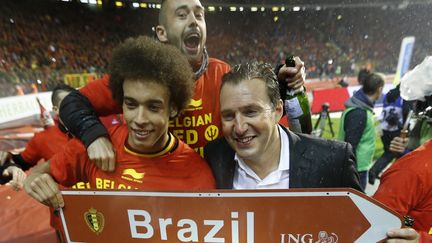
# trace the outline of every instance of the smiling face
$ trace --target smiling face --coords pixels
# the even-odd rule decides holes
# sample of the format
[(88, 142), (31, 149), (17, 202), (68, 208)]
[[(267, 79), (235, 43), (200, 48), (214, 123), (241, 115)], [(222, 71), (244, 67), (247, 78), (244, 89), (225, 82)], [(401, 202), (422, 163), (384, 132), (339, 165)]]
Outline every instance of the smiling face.
[(168, 125), (170, 112), (169, 101), (169, 90), (164, 86), (155, 82), (151, 82), (147, 81), (143, 82), (131, 80), (125, 80), (123, 84), (124, 96), (122, 108), (123, 107), (124, 116), (129, 130), (128, 145), (135, 151), (141, 153), (154, 153), (162, 150), (168, 141)]
[(156, 32), (160, 41), (162, 42), (169, 43), (177, 47), (187, 58), (192, 67), (198, 67), (202, 60), (203, 51), (206, 41), (206, 24), (204, 14), (204, 9), (199, 0), (166, 0), (163, 4), (161, 11), (159, 20), (160, 22), (156, 28)]
[(269, 154), (279, 150), (279, 143), (277, 142), (279, 138), (277, 125), (282, 115), (283, 110), (281, 101), (277, 103), (276, 107), (273, 107), (268, 96), (265, 83), (260, 79), (254, 79), (250, 80), (244, 80), (237, 83), (227, 83), (222, 86), (220, 97), (221, 114), (222, 118), (223, 132), (226, 139), (231, 146), (243, 160), (247, 161), (257, 162), (262, 161), (262, 158), (267, 158)]

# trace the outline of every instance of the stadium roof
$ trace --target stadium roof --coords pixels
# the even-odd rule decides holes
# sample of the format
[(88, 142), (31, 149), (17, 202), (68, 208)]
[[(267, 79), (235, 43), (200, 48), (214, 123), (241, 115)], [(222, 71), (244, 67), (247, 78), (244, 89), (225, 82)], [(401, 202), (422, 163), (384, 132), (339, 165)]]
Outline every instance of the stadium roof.
[[(254, 6), (270, 8), (273, 7), (285, 7), (288, 9), (297, 6), (308, 8), (315, 8), (319, 7), (323, 9), (328, 8), (347, 8), (370, 7), (379, 7), (403, 9), (411, 5), (421, 5), (432, 4), (432, 0), (200, 0), (204, 6), (229, 7), (250, 7)], [(128, 2), (143, 2), (151, 4), (152, 3), (160, 3), (162, 0), (122, 0)]]
[(378, 6), (387, 5), (394, 5), (427, 4), (432, 4), (432, 0), (288, 0), (226, 0), (202, 0), (201, 2), (206, 5), (210, 4), (221, 5), (235, 5), (239, 4), (246, 5), (305, 5), (319, 5), (323, 6), (330, 5), (361, 6), (365, 7), (367, 6), (380, 5)]

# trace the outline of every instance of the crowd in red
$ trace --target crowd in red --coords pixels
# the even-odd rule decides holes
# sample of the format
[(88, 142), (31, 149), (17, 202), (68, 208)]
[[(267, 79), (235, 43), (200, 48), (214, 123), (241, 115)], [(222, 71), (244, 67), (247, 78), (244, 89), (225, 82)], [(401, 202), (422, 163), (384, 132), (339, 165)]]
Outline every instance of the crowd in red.
[[(361, 8), (346, 8), (316, 11), (312, 10), (293, 12), (249, 11), (237, 12), (223, 11), (207, 12), (208, 31), (207, 46), (210, 55), (234, 64), (250, 60), (258, 60), (276, 64), (284, 61), (287, 52), (299, 56), (306, 62), (308, 77), (327, 79), (347, 75), (355, 75), (359, 68), (366, 65), (372, 65), (377, 72), (394, 73), (396, 68), (400, 45), (402, 38), (411, 35), (416, 37), (413, 59), (413, 65), (418, 64), (432, 49), (432, 24), (428, 16), (432, 10), (429, 5), (409, 6), (404, 9)], [(64, 74), (93, 72), (101, 74), (106, 72), (112, 48), (129, 36), (152, 35), (152, 28), (157, 22), (157, 10), (124, 8), (120, 9), (106, 9), (76, 2), (38, 1), (37, 5), (29, 0), (4, 0), (0, 5), (0, 93), (0, 97), (41, 90), (49, 90), (56, 84), (63, 81)]]

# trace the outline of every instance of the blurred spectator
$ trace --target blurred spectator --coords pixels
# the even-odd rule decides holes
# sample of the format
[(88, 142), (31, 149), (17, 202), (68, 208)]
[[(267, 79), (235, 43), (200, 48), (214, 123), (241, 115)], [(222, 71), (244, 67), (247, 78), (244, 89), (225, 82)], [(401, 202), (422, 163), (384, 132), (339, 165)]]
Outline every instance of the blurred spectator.
[(368, 176), (368, 172), (371, 167), (375, 149), (375, 121), (373, 115), (373, 110), (375, 102), (380, 98), (384, 84), (384, 80), (382, 76), (375, 73), (371, 73), (365, 78), (361, 89), (356, 92), (345, 104), (346, 108), (342, 115), (340, 120), (339, 139), (351, 144), (357, 160), (357, 170), (359, 174), (361, 187), (362, 186), (363, 191), (366, 187)]
[(403, 125), (403, 101), (400, 95), (399, 85), (398, 85), (387, 93), (384, 97), (383, 105), (383, 109), (380, 118), (380, 128), (382, 132), (381, 139), (383, 144), (384, 150), (383, 154), (381, 155), (369, 171), (369, 183), (373, 185), (377, 177), (383, 170), (386, 166), (392, 162), (396, 154), (395, 154), (389, 150), (390, 143), (395, 137), (399, 136), (401, 130)]

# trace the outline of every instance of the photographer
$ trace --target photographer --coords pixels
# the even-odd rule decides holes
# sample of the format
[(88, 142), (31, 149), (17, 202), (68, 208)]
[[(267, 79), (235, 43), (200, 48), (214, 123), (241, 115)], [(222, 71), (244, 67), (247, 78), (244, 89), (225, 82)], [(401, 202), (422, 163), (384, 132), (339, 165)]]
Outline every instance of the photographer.
[(380, 128), (382, 132), (381, 137), (384, 149), (383, 153), (375, 163), (369, 171), (368, 180), (370, 184), (374, 185), (375, 181), (378, 176), (389, 163), (391, 163), (396, 156), (397, 155), (389, 150), (390, 143), (395, 137), (399, 136), (401, 130), (403, 125), (403, 101), (400, 95), (399, 84), (396, 87), (392, 89), (384, 96), (383, 103), (383, 109), (379, 119), (380, 123)]

